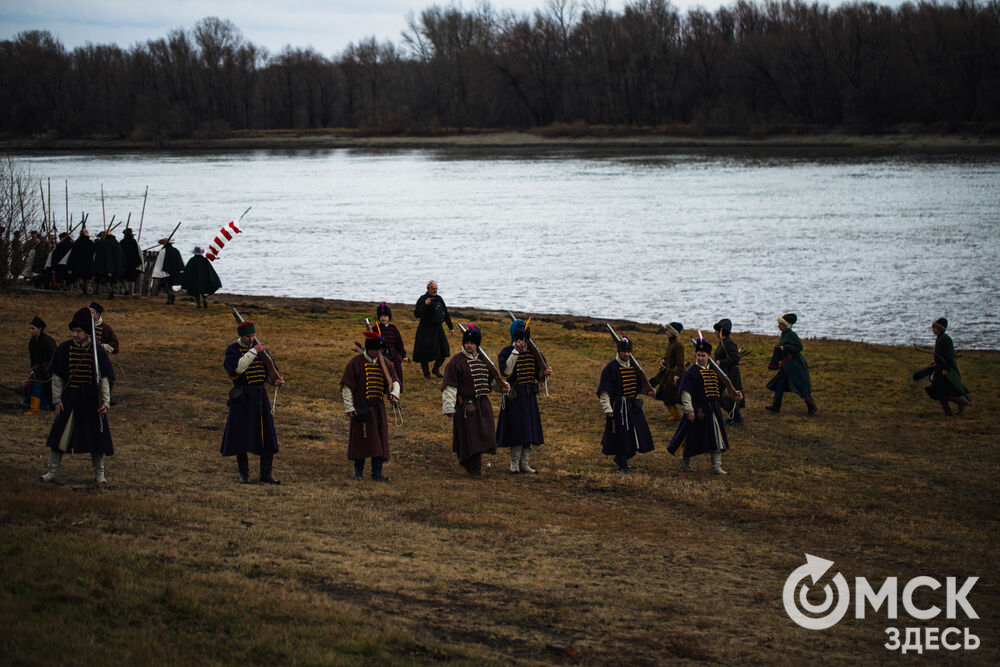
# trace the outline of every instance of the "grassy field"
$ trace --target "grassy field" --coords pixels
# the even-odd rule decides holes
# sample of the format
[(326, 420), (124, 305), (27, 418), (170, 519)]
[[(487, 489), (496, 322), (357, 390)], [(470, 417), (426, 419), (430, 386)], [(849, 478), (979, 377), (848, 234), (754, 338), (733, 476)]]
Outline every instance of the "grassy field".
[[(733, 335), (755, 354), (744, 361), (747, 427), (730, 433), (733, 449), (722, 458), (728, 477), (710, 476), (707, 457), (694, 458), (696, 474), (684, 474), (665, 448), (672, 431), (661, 403), (646, 401), (657, 450), (635, 458), (635, 474), (618, 476), (599, 447), (603, 418), (594, 392), (601, 367), (614, 355), (609, 335), (565, 326), (566, 318), (534, 316), (533, 333), (555, 370), (541, 404), (547, 443), (534, 453), (535, 476), (507, 474), (504, 453), (492, 457), (483, 479), (468, 478), (450, 451), (450, 424), (440, 413), (440, 384), (423, 380), (414, 365), (404, 368), (403, 427), (390, 429), (392, 459), (386, 466), (389, 484), (351, 481), (338, 379), (373, 305), (257, 297), (220, 297), (255, 322), (289, 383), (278, 392), (276, 418), (281, 449), (274, 462), (280, 486), (238, 484), (235, 461), (219, 457), (229, 383), (221, 366), (224, 348), (235, 339), (233, 317), (219, 300), (208, 310), (135, 298), (106, 302), (105, 319), (121, 336), (120, 373), (110, 418), (117, 454), (107, 461), (108, 487), (95, 489), (88, 456), (65, 457), (57, 485), (42, 485), (51, 413), (24, 416), (13, 392), (0, 393), (0, 573), (0, 661), (4, 664), (349, 664), (368, 663), (669, 664), (701, 661), (802, 664), (894, 661), (900, 652), (886, 650), (886, 627), (967, 627), (983, 641), (978, 651), (931, 651), (935, 662), (997, 664), (1000, 594), (993, 561), (998, 551), (998, 432), (1000, 352), (964, 351), (959, 362), (975, 402), (961, 417), (945, 418), (909, 375), (930, 357), (913, 349), (804, 338), (820, 415), (807, 419), (801, 400), (788, 398), (781, 416), (766, 414), (766, 361), (777, 336)], [(940, 591), (918, 590), (918, 607), (945, 606), (944, 578), (981, 577), (968, 598), (981, 619), (919, 621), (872, 612), (821, 631), (804, 630), (790, 620), (782, 604), (782, 585), (809, 553), (836, 562), (819, 587), (836, 572), (879, 585), (885, 577), (932, 576), (943, 583)], [(0, 293), (3, 385), (13, 388), (27, 371), (27, 323), (37, 313), (61, 342), (72, 312), (89, 301), (81, 296)], [(454, 308), (456, 318), (481, 324), (491, 357), (507, 342), (507, 322), (498, 315)], [(634, 334), (637, 357), (651, 368), (667, 343), (648, 323)], [(415, 321), (398, 305), (395, 320), (411, 347)]]

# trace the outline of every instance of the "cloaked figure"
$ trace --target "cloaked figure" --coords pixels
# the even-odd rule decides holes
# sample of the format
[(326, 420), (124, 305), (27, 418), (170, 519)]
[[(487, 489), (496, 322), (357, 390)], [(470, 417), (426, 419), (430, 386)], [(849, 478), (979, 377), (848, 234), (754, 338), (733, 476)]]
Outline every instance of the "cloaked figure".
[(210, 261), (204, 255), (204, 249), (196, 246), (193, 250), (193, 254), (184, 267), (181, 286), (189, 295), (194, 297), (198, 308), (208, 308), (207, 296), (213, 294), (221, 288), (222, 284)]
[(497, 423), (497, 443), (500, 448), (509, 448), (509, 470), (513, 473), (536, 473), (530, 466), (530, 455), (533, 447), (543, 444), (544, 439), (537, 396), (539, 383), (553, 373), (529, 343), (530, 333), (528, 322), (516, 319), (510, 326), (511, 344), (504, 348), (498, 353), (497, 362), (501, 374), (512, 387), (502, 401)]

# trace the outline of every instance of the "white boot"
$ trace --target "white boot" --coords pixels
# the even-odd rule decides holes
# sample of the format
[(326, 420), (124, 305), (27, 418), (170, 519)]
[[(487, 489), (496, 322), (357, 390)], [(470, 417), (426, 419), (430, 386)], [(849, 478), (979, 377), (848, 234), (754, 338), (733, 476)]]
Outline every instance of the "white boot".
[(44, 482), (53, 482), (59, 469), (63, 452), (56, 450), (50, 450), (50, 454), (47, 473), (43, 474), (40, 479)]
[(682, 456), (681, 462), (683, 471), (689, 473), (693, 472), (690, 463), (690, 457)]
[(94, 472), (95, 482), (96, 484), (101, 485), (107, 484), (104, 471), (104, 454), (92, 454), (92, 463)]
[(511, 473), (518, 473), (520, 470), (519, 464), (521, 456), (522, 448), (521, 446), (513, 446), (509, 448), (509, 469)]
[(531, 448), (530, 444), (522, 448), (519, 461), (519, 471), (522, 473), (535, 474), (537, 471), (529, 466), (529, 463)]
[(721, 468), (721, 458), (722, 452), (711, 452), (711, 457), (712, 465), (710, 471), (713, 474), (720, 475), (724, 475), (729, 474)]

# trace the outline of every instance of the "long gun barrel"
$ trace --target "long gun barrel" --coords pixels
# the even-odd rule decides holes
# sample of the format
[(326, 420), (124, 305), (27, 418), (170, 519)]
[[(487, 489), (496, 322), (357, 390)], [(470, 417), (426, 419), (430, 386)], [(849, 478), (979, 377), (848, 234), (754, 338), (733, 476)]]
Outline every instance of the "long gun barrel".
[[(264, 354), (266, 358), (269, 362), (275, 373), (277, 374), (277, 366), (269, 352), (266, 350), (264, 350)], [(237, 323), (241, 323), (245, 321), (235, 307), (233, 307), (232, 312)], [(258, 343), (260, 342), (254, 334), (254, 341)]]
[[(635, 365), (641, 377), (642, 384), (646, 385), (644, 390), (653, 391), (652, 386), (647, 379), (645, 371), (634, 355), (631, 355), (631, 360)], [(616, 343), (620, 342), (621, 338), (613, 328), (611, 325), (606, 323), (606, 326), (614, 339)]]
[[(737, 390), (728, 376), (710, 356), (708, 359), (709, 364), (716, 372), (720, 374), (723, 379), (724, 383), (729, 391), (734, 397), (738, 390)], [(697, 344), (697, 339), (692, 338), (691, 340), (693, 344)]]
[[(499, 370), (486, 353), (479, 347), (478, 352), (478, 356), (484, 360), (491, 372), (491, 373), (496, 381), (498, 387), (502, 387), (507, 384), (500, 373)], [(460, 323), (459, 327), (463, 334), (466, 332), (465, 326)]]

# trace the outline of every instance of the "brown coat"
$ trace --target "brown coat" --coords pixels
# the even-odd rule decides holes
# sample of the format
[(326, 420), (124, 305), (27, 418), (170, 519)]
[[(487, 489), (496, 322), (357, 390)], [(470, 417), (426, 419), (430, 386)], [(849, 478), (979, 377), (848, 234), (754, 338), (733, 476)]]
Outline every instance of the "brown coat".
[(674, 383), (674, 377), (680, 377), (685, 370), (684, 347), (677, 336), (670, 340), (664, 356), (664, 363), (666, 367), (666, 372), (661, 382), (662, 390), (657, 395), (665, 404), (672, 405), (680, 404), (681, 400)]
[[(347, 458), (353, 460), (375, 457), (389, 460), (388, 420), (383, 396), (391, 392), (391, 386), (387, 386), (381, 366), (377, 366), (378, 399), (366, 399), (366, 376), (373, 371), (363, 354), (358, 354), (349, 361), (341, 378), (341, 386), (350, 389), (353, 395), (354, 406), (359, 415), (351, 418), (350, 422)], [(391, 380), (397, 381), (392, 365), (386, 364)], [(359, 414), (368, 410), (366, 415)]]
[(455, 412), (452, 418), (453, 450), (459, 461), (463, 462), (478, 454), (486, 452), (495, 452), (497, 445), (492, 406), (488, 395), (475, 399), (475, 386), (473, 378), (473, 364), (485, 366), (479, 359), (472, 361), (461, 351), (451, 358), (445, 368), (442, 390), (447, 387), (457, 387), (458, 395)]

